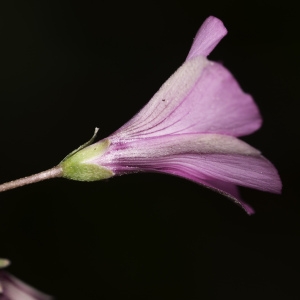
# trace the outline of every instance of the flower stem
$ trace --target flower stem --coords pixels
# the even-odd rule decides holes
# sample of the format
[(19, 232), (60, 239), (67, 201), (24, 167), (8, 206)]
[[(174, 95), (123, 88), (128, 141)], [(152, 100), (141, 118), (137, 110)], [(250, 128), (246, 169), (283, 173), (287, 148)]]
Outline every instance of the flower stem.
[(59, 165), (55, 167), (50, 169), (39, 173), (12, 181), (6, 183), (0, 184), (0, 192), (6, 191), (12, 189), (26, 185), (37, 182), (52, 178), (61, 177), (62, 175), (62, 169)]

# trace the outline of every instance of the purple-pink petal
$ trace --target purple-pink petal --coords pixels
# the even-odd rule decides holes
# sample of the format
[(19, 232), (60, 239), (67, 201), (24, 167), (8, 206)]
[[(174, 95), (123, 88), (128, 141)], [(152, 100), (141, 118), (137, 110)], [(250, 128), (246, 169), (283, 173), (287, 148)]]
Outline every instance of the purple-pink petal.
[(53, 299), (52, 297), (41, 292), (31, 287), (10, 274), (4, 271), (0, 271), (0, 283), (2, 291), (1, 291), (0, 295), (0, 299), (7, 300), (49, 300)]
[(227, 69), (220, 64), (208, 61), (205, 57), (199, 56), (185, 62), (164, 84), (143, 109), (128, 122), (111, 136), (111, 138), (124, 139), (138, 139), (168, 135), (183, 134), (206, 133), (214, 133), (225, 134), (235, 136), (241, 136), (249, 134), (255, 131), (261, 126), (262, 120), (258, 109), (251, 96), (243, 92), (236, 80)]
[(203, 56), (208, 56), (211, 52), (225, 35), (227, 34), (227, 30), (223, 24), (223, 22), (217, 18), (210, 16), (204, 22), (198, 31), (195, 37), (193, 44), (187, 57), (187, 60), (200, 55)]
[(250, 215), (254, 214), (254, 209), (241, 198), (238, 188), (236, 185), (226, 182), (222, 181), (212, 178), (208, 178), (199, 182), (198, 183), (227, 197), (242, 208)]
[[(281, 182), (278, 174), (274, 166), (265, 158), (261, 155), (259, 151), (246, 143), (234, 137), (225, 135), (213, 134), (184, 134), (182, 135), (172, 135), (155, 138), (127, 141), (116, 141), (112, 140), (108, 150), (103, 156), (91, 159), (88, 163), (98, 164), (111, 170), (117, 175), (133, 172), (144, 171), (168, 173), (186, 178), (213, 189), (220, 191), (238, 203), (245, 208), (233, 186), (234, 185), (244, 186), (275, 193), (280, 193), (281, 189)], [(250, 208), (246, 209), (250, 213)]]

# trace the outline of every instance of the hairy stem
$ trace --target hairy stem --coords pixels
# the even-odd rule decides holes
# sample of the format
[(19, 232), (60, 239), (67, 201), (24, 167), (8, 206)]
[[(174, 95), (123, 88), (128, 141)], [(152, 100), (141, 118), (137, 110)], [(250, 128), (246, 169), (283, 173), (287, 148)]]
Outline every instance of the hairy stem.
[(62, 169), (59, 165), (55, 167), (50, 169), (39, 173), (12, 181), (5, 183), (1, 184), (0, 187), (0, 192), (6, 191), (12, 189), (26, 185), (37, 182), (52, 178), (61, 177), (62, 175)]

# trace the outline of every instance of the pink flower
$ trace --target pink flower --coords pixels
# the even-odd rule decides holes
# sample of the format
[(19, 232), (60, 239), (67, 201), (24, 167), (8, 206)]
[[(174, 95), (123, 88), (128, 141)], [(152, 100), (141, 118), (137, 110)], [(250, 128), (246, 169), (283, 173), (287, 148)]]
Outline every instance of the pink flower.
[(171, 174), (185, 178), (216, 191), (228, 197), (245, 209), (248, 214), (253, 213), (253, 209), (243, 202), (238, 192), (237, 186), (243, 186), (274, 193), (281, 193), (281, 182), (278, 174), (272, 163), (262, 156), (259, 151), (236, 137), (250, 134), (260, 128), (262, 121), (259, 111), (251, 96), (243, 92), (236, 80), (228, 70), (221, 64), (209, 61), (206, 57), (226, 34), (227, 30), (219, 19), (209, 16), (200, 28), (185, 62), (163, 85), (144, 108), (122, 127), (107, 138), (85, 148), (69, 157), (61, 163), (64, 177), (80, 180), (95, 180), (136, 172), (158, 172)]
[(4, 271), (0, 270), (0, 299), (3, 300), (50, 300), (53, 298), (49, 296), (40, 292), (21, 281), (8, 273)]

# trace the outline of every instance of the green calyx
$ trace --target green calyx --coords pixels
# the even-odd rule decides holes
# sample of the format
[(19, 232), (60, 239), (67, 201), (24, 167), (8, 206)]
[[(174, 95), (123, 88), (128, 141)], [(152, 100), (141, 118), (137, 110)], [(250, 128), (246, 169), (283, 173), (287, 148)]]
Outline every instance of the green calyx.
[(81, 181), (95, 181), (105, 179), (113, 176), (114, 174), (112, 171), (104, 167), (88, 162), (95, 157), (103, 155), (106, 151), (110, 144), (109, 140), (105, 139), (97, 143), (90, 145), (88, 144), (92, 143), (97, 132), (97, 128), (94, 135), (91, 140), (86, 143), (71, 153), (59, 164), (62, 169), (62, 177), (74, 180)]

